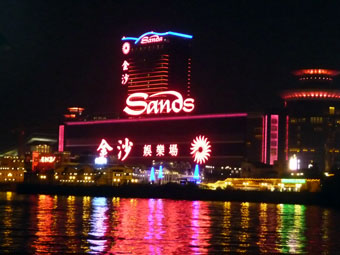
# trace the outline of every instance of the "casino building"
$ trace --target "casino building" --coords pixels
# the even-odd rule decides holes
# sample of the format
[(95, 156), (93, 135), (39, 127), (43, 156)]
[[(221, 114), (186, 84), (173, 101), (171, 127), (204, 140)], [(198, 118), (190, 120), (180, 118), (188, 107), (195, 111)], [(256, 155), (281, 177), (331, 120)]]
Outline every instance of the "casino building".
[(272, 128), (276, 128), (275, 116), (252, 113), (195, 114), (196, 100), (192, 95), (191, 72), (191, 44), (194, 36), (186, 34), (168, 31), (163, 33), (149, 32), (137, 37), (122, 37), (122, 58), (121, 63), (122, 73), (120, 86), (124, 89), (126, 101), (123, 110), (126, 117), (119, 119), (110, 119), (81, 121), (69, 119), (59, 127), (59, 152), (70, 151), (72, 155), (77, 155), (78, 160), (84, 163), (95, 163), (96, 167), (101, 167), (106, 164), (113, 165), (122, 165), (147, 170), (152, 168), (161, 169), (160, 166), (180, 172), (193, 173), (197, 166), (201, 169), (223, 168), (240, 169), (243, 161), (274, 163), (278, 156), (277, 147), (270, 147), (269, 144), (275, 144), (270, 132), (276, 135)]
[(285, 106), (277, 112), (247, 113), (195, 114), (196, 102), (200, 100), (192, 95), (191, 64), (191, 44), (194, 36), (170, 31), (162, 33), (152, 32), (145, 33), (138, 37), (122, 37), (121, 81), (120, 85), (124, 92), (126, 100), (122, 108), (125, 117), (118, 119), (76, 119), (68, 118), (59, 128), (59, 153), (69, 151), (79, 162), (91, 164), (98, 168), (117, 165), (147, 171), (153, 176), (151, 169), (170, 169), (182, 173), (195, 173), (197, 168), (208, 171), (212, 169), (239, 169), (246, 163), (247, 176), (254, 176), (251, 172), (251, 165), (263, 169), (267, 167), (278, 169), (278, 175), (286, 175), (289, 168), (291, 171), (306, 170), (307, 175), (311, 173), (329, 171), (340, 162), (339, 132), (340, 118), (340, 90), (336, 89), (332, 81), (339, 71), (324, 69), (305, 69), (294, 72), (297, 83), (296, 89), (282, 91), (281, 96)]

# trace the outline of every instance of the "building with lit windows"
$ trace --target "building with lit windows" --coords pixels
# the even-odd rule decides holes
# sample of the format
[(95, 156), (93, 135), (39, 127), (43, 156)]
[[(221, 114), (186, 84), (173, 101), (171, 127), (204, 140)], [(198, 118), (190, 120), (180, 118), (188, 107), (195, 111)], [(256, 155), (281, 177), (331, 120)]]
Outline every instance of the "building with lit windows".
[(23, 182), (24, 178), (25, 169), (24, 166), (24, 160), (19, 158), (18, 156), (3, 156), (1, 157), (0, 158), (0, 183), (21, 182)]
[(297, 82), (296, 89), (287, 90), (282, 92), (281, 96), (284, 101), (286, 114), (286, 118), (282, 124), (285, 125), (285, 159), (289, 162), (288, 166), (293, 172), (304, 169), (307, 174), (314, 174), (332, 171), (330, 169), (339, 167), (340, 159), (340, 89), (335, 86), (333, 80), (340, 72), (335, 70), (323, 69), (304, 69), (293, 72)]
[[(129, 96), (134, 93), (146, 93), (150, 95), (160, 92), (171, 90), (175, 90), (188, 97), (191, 96), (191, 45), (193, 36), (191, 35), (169, 31), (164, 33), (148, 32), (138, 37), (122, 37), (122, 52), (123, 58), (121, 67), (122, 71), (121, 84), (124, 88), (126, 95)], [(162, 95), (163, 99), (167, 95)]]
[[(76, 155), (78, 162), (92, 164), (99, 168), (103, 165), (121, 165), (133, 168), (135, 173), (144, 172), (152, 182), (159, 178), (172, 180), (172, 172), (180, 176), (191, 176), (195, 178), (200, 178), (197, 167), (202, 171), (209, 163), (208, 169), (217, 169), (239, 173), (242, 162), (247, 161), (264, 163), (269, 161), (273, 164), (277, 157), (267, 156), (270, 150), (275, 151), (267, 144), (273, 144), (274, 134), (270, 136), (264, 135), (265, 132), (273, 131), (274, 121), (267, 121), (263, 114), (255, 113), (194, 114), (197, 99), (193, 96), (191, 88), (191, 51), (192, 35), (168, 31), (163, 33), (151, 32), (145, 33), (138, 37), (122, 37), (121, 86), (126, 99), (123, 109), (125, 117), (120, 119), (66, 120), (59, 128), (59, 152), (70, 151), (72, 155)], [(271, 125), (271, 129), (264, 126)]]

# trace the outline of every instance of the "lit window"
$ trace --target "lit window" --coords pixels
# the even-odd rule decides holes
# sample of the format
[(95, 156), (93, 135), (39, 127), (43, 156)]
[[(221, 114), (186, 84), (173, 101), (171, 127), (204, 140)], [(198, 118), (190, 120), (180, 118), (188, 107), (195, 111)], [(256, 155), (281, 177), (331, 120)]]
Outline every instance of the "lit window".
[(329, 113), (330, 115), (334, 115), (335, 113), (335, 107), (331, 106), (329, 108)]

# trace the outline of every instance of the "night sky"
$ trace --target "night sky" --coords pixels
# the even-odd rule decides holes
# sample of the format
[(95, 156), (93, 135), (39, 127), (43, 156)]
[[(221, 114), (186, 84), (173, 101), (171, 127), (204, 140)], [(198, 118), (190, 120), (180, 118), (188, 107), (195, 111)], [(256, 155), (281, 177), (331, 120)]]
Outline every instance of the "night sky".
[(0, 149), (15, 143), (17, 133), (23, 129), (28, 133), (36, 131), (44, 131), (57, 132), (57, 125), (68, 106), (84, 106), (89, 113), (107, 113), (122, 112), (119, 92), (121, 69), (121, 39), (123, 35), (136, 37), (147, 31), (175, 31), (194, 35), (193, 48), (193, 81), (192, 90), (196, 95), (197, 107), (202, 112), (226, 112), (255, 111), (270, 107), (279, 106), (280, 102), (276, 96), (280, 89), (292, 87), (291, 71), (298, 68), (329, 68), (340, 69), (340, 7), (327, 1), (269, 1), (265, 4), (255, 1), (160, 1), (90, 1), (84, 0), (74, 1), (38, 1), (0, 0), (0, 74), (1, 92), (0, 115), (1, 126)]

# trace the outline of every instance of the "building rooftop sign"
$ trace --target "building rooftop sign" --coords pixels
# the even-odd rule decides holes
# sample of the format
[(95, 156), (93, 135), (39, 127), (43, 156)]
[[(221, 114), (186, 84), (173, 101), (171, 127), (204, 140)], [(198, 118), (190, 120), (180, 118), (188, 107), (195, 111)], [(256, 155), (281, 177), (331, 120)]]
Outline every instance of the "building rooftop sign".
[(149, 32), (145, 33), (138, 37), (124, 37), (123, 36), (122, 41), (134, 41), (134, 44), (139, 44), (137, 43), (146, 44), (151, 43), (162, 42), (165, 35), (166, 36), (173, 36), (180, 37), (188, 39), (192, 39), (194, 37), (191, 35), (175, 32), (170, 31), (162, 33), (161, 33), (150, 31), (152, 32)]

